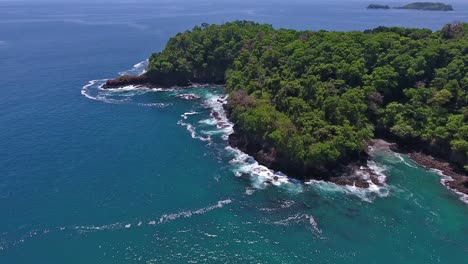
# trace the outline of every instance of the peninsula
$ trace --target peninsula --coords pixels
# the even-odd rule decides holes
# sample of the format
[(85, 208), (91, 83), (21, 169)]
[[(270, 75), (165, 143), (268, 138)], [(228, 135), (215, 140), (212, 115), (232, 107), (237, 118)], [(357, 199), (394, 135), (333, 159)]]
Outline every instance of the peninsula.
[(175, 86), (188, 86), (194, 83), (224, 84), (229, 95), (226, 109), (235, 131), (230, 137), (230, 144), (250, 154), (262, 164), (300, 179), (332, 179), (338, 169), (348, 164), (357, 163), (367, 159), (366, 150), (368, 143), (375, 138), (391, 139), (407, 149), (431, 155), (449, 162), (461, 179), (460, 186), (468, 185), (468, 178), (464, 178), (468, 165), (468, 24), (460, 23), (446, 25), (442, 30), (435, 32), (425, 29), (390, 28), (380, 27), (362, 32), (301, 31), (285, 29), (275, 29), (271, 26), (247, 21), (237, 21), (220, 25), (202, 25), (176, 35), (169, 40), (163, 51), (151, 54), (147, 73), (140, 76), (124, 76), (107, 82), (103, 88), (113, 88), (129, 85), (140, 85), (164, 87)]

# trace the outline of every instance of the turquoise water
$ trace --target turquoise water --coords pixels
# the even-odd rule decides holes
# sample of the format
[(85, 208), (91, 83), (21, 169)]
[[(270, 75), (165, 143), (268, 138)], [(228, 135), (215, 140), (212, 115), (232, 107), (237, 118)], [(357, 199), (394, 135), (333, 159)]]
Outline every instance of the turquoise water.
[[(224, 96), (222, 87), (200, 87), (184, 90), (135, 90), (101, 91), (98, 86), (107, 78), (123, 73), (141, 73), (144, 69), (144, 59), (153, 51), (161, 49), (171, 35), (201, 22), (218, 23), (240, 18), (272, 23), (276, 27), (340, 30), (357, 30), (382, 25), (440, 28), (443, 24), (456, 20), (468, 21), (466, 3), (453, 4), (457, 12), (443, 13), (414, 12), (403, 10), (370, 12), (361, 8), (368, 3), (289, 3), (199, 4), (187, 3), (77, 4), (0, 2), (0, 70), (3, 82), (0, 100), (0, 263), (226, 263), (465, 263), (468, 249), (468, 206), (442, 185), (438, 174), (418, 167), (406, 157), (389, 152), (375, 152), (371, 166), (386, 177), (386, 186), (370, 191), (318, 182), (302, 184), (281, 176), (277, 186), (266, 186), (265, 181), (272, 175), (245, 155), (228, 148), (225, 139), (231, 128), (226, 120), (217, 121), (212, 118), (212, 111), (222, 112), (221, 104)], [(197, 95), (200, 99), (186, 100), (177, 96), (189, 93)]]

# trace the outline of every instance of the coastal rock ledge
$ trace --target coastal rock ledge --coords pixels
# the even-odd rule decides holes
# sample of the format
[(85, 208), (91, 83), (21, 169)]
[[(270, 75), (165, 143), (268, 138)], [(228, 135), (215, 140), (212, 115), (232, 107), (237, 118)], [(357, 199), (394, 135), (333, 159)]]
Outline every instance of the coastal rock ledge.
[(111, 79), (107, 80), (103, 87), (104, 88), (106, 89), (119, 88), (127, 86), (134, 85), (138, 86), (141, 85), (145, 85), (145, 86), (149, 85), (149, 80), (147, 76), (148, 75), (143, 74), (143, 75), (134, 76), (124, 75), (114, 79)]
[(422, 166), (427, 168), (439, 170), (442, 174), (451, 178), (453, 180), (446, 180), (442, 182), (449, 188), (464, 194), (468, 196), (468, 176), (459, 173), (447, 162), (442, 161), (435, 158), (429, 155), (427, 155), (421, 152), (413, 152), (409, 153), (409, 157), (417, 163)]
[(230, 146), (250, 155), (260, 164), (272, 170), (284, 172), (289, 176), (303, 181), (314, 180), (321, 180), (331, 182), (338, 185), (345, 186), (354, 186), (360, 188), (368, 188), (372, 185), (379, 186), (383, 186), (385, 182), (378, 173), (367, 165), (368, 156), (364, 153), (357, 159), (344, 165), (338, 165), (334, 168), (328, 167), (314, 167), (298, 169), (298, 166), (286, 158), (279, 155), (273, 146), (270, 146), (264, 142), (261, 144), (252, 140), (244, 133), (234, 127), (235, 132), (230, 135), (228, 141)]

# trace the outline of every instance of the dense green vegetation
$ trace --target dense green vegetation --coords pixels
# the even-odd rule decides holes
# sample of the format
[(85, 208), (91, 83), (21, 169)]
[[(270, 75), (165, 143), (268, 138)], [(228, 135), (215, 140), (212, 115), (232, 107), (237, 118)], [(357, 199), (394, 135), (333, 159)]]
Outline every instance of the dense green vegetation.
[(453, 11), (453, 6), (442, 3), (424, 2), (414, 2), (416, 3), (411, 3), (401, 7), (398, 7), (398, 9), (414, 9), (418, 10), (437, 11)]
[(230, 118), (236, 123), (236, 130), (244, 135), (254, 144), (272, 147), (278, 155), (300, 170), (334, 166), (340, 163), (356, 159), (366, 147), (366, 142), (376, 136), (392, 137), (400, 142), (423, 147), (432, 153), (441, 155), (463, 166), (467, 164), (468, 138), (468, 24), (456, 24), (448, 25), (438, 32), (422, 29), (391, 28), (381, 27), (363, 32), (351, 32), (301, 31), (282, 29), (277, 30), (268, 25), (262, 25), (251, 22), (239, 21), (220, 25), (203, 25), (177, 35), (170, 39), (164, 51), (151, 55), (148, 75), (156, 84), (187, 84), (195, 82), (225, 83), (227, 91), (230, 95), (228, 107)]
[(390, 9), (390, 6), (386, 5), (375, 4), (371, 4), (366, 8), (369, 9)]

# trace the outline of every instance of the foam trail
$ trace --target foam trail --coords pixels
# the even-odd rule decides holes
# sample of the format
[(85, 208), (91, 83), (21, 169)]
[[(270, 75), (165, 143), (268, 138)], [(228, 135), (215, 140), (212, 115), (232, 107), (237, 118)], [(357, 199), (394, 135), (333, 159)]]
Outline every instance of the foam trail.
[(402, 162), (406, 165), (413, 168), (418, 168), (415, 165), (411, 164), (407, 161), (406, 161), (404, 157), (399, 153), (394, 152), (394, 155)]
[(210, 136), (206, 137), (198, 136), (196, 132), (196, 130), (193, 125), (190, 124), (182, 121), (183, 120), (181, 120), (176, 123), (182, 126), (185, 126), (188, 132), (189, 131), (190, 133), (192, 138), (194, 139), (198, 139), (205, 142), (211, 142), (211, 138)]
[(229, 204), (233, 201), (229, 199), (225, 199), (227, 200), (222, 200), (217, 202), (217, 204), (192, 211), (184, 211), (172, 214), (165, 214), (161, 216), (158, 222), (160, 224), (175, 220), (179, 218), (189, 218), (194, 215), (198, 215), (206, 213), (215, 209), (225, 207), (223, 206)]
[(312, 215), (304, 214), (296, 214), (294, 215), (278, 221), (273, 222), (273, 224), (278, 225), (289, 226), (291, 223), (296, 224), (302, 223), (306, 222), (310, 227), (313, 233), (320, 238), (324, 238), (322, 236), (322, 230), (318, 228), (318, 223), (317, 223)]
[(194, 111), (190, 111), (192, 112), (186, 112), (180, 116), (182, 117), (182, 118), (186, 120), (188, 117), (189, 116), (198, 114), (198, 112)]

